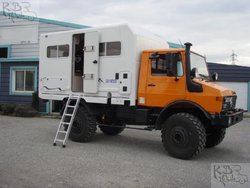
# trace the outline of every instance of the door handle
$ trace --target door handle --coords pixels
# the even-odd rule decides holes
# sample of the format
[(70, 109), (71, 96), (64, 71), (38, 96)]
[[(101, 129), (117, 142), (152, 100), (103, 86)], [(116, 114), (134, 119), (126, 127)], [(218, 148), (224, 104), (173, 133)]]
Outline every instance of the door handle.
[(149, 87), (155, 87), (156, 85), (152, 83), (148, 84)]

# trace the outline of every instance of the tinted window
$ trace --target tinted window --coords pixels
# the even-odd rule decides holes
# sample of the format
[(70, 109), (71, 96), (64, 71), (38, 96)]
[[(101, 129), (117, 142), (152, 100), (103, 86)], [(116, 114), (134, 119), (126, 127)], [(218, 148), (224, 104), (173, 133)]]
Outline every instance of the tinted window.
[(50, 58), (64, 57), (68, 57), (69, 55), (69, 45), (65, 44), (66, 45), (62, 45), (48, 46), (47, 49), (47, 57)]
[(179, 53), (168, 53), (166, 54), (161, 54), (156, 58), (151, 60), (151, 73), (154, 77), (154, 75), (163, 76), (183, 76), (183, 70), (182, 65), (181, 54)]
[(101, 56), (105, 56), (105, 43), (100, 43), (99, 46), (99, 55)]
[(121, 53), (121, 42), (107, 42), (107, 48), (106, 55), (109, 56), (120, 55)]
[(48, 46), (47, 49), (47, 57), (50, 58), (56, 58), (57, 56), (57, 46)]
[(58, 52), (58, 57), (68, 57), (69, 55), (69, 45), (59, 45)]
[(159, 58), (155, 59), (152, 59), (151, 64), (151, 71), (152, 75), (167, 75), (167, 63), (165, 59), (165, 55), (159, 55)]

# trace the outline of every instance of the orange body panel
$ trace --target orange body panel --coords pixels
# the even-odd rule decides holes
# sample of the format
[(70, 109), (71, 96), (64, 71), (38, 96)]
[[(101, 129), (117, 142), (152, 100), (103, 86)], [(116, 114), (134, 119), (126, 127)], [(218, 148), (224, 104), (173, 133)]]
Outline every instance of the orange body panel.
[(140, 74), (139, 78), (138, 97), (138, 105), (141, 106), (154, 107), (158, 107), (162, 108), (175, 101), (184, 100), (191, 101), (197, 104), (207, 111), (208, 113), (213, 114), (220, 113), (222, 108), (222, 101), (220, 97), (226, 96), (230, 96), (235, 95), (234, 92), (226, 88), (217, 85), (211, 82), (199, 79), (194, 79), (195, 82), (202, 84), (203, 92), (199, 93), (195, 92), (188, 92), (186, 84), (185, 49), (170, 49), (168, 50), (157, 50), (158, 54), (163, 54), (169, 52), (180, 52), (182, 56), (183, 72), (183, 76), (176, 78), (177, 77), (161, 76), (153, 76), (151, 73), (151, 61), (149, 58), (152, 53), (156, 51), (148, 50), (143, 52), (141, 60)]

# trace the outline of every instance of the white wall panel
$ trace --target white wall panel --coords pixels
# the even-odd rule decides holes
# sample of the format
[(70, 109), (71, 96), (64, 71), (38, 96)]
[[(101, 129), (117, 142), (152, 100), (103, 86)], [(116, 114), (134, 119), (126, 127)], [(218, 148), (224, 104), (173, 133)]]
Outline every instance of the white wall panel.
[(236, 90), (237, 95), (237, 99), (236, 106), (237, 108), (241, 108), (245, 110), (247, 110), (248, 96), (248, 83), (244, 82), (216, 82), (216, 83), (225, 87), (233, 89), (235, 92)]

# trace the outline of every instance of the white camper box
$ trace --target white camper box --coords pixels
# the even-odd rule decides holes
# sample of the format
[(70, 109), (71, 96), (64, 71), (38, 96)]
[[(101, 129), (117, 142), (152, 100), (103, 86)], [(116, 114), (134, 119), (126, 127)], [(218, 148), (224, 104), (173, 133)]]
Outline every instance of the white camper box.
[(123, 105), (126, 100), (132, 106), (136, 105), (140, 58), (142, 50), (153, 49), (165, 49), (169, 47), (166, 41), (158, 36), (143, 30), (125, 25), (118, 25), (116, 26), (110, 26), (51, 33), (41, 35), (40, 42), (39, 84), (39, 97), (43, 99), (61, 100), (69, 96), (70, 93), (82, 94), (82, 98), (87, 102), (94, 103), (107, 103), (107, 99), (111, 97), (111, 104), (118, 104)]

